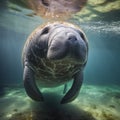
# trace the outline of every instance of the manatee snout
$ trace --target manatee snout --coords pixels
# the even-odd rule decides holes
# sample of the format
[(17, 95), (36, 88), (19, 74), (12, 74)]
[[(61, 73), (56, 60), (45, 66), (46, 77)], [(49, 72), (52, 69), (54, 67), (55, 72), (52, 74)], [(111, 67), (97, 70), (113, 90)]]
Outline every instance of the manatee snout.
[(78, 32), (73, 31), (73, 29), (69, 30), (68, 31), (70, 32), (66, 32), (67, 30), (65, 32), (63, 28), (61, 28), (62, 31), (60, 32), (59, 30), (59, 34), (57, 33), (51, 38), (51, 42), (48, 49), (47, 58), (50, 59), (54, 60), (61, 59), (68, 57), (74, 59), (72, 60), (78, 61), (78, 60), (82, 62), (83, 63), (85, 61), (87, 53), (87, 48), (86, 44), (84, 40), (80, 35)]

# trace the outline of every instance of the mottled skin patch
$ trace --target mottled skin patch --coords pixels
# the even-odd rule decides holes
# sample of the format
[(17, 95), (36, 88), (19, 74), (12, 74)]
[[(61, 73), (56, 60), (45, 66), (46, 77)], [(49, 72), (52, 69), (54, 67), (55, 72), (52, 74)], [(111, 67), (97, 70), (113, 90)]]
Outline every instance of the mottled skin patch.
[(32, 69), (35, 71), (35, 78), (38, 82), (39, 80), (40, 85), (46, 87), (52, 87), (61, 85), (67, 82), (72, 79), (74, 74), (81, 70), (82, 65), (78, 63), (76, 63), (76, 64), (72, 62), (68, 59), (69, 60), (63, 60), (55, 61), (47, 60), (44, 58), (41, 59), (37, 58), (36, 57), (36, 62), (35, 64), (31, 64)]

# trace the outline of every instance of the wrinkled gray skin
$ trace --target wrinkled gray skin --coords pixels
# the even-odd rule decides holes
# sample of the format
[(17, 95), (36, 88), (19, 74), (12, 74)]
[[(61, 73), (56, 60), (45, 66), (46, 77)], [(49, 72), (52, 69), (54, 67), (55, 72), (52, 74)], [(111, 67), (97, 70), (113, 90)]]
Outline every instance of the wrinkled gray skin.
[(51, 87), (58, 86), (64, 84), (66, 84), (69, 80), (73, 79), (73, 83), (72, 86), (61, 100), (61, 104), (67, 103), (73, 101), (78, 95), (82, 84), (83, 78), (83, 70), (85, 66), (87, 61), (88, 51), (88, 44), (84, 34), (80, 29), (76, 27), (69, 23), (52, 23), (48, 25), (47, 25), (42, 28), (42, 27), (38, 28), (28, 39), (24, 47), (23, 52), (23, 59), (24, 71), (23, 75), (24, 85), (26, 92), (30, 98), (31, 97), (34, 100), (39, 101), (43, 101), (44, 99), (42, 94), (38, 88), (36, 84), (36, 80), (39, 81), (41, 87)]

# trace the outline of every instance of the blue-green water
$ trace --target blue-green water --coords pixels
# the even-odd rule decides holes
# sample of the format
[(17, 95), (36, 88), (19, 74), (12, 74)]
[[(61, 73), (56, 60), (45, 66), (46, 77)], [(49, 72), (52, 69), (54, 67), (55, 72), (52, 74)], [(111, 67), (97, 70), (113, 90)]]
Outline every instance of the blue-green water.
[(85, 69), (84, 73), (85, 75), (83, 85), (80, 93), (76, 100), (69, 104), (65, 105), (60, 105), (59, 102), (63, 94), (62, 95), (63, 85), (57, 88), (47, 89), (42, 89), (43, 92), (46, 99), (45, 103), (37, 103), (31, 100), (26, 94), (22, 84), (22, 73), (23, 71), (22, 66), (21, 55), (23, 46), (29, 34), (38, 26), (44, 23), (46, 20), (38, 16), (31, 17), (24, 15), (30, 12), (30, 10), (24, 9), (20, 12), (11, 10), (7, 8), (1, 2), (0, 7), (0, 120), (61, 120), (119, 120), (120, 118), (119, 111), (120, 113), (120, 51), (120, 21), (94, 21), (80, 22), (74, 19), (70, 19), (69, 21), (81, 27), (84, 31), (88, 39), (89, 43), (89, 53), (88, 62)]

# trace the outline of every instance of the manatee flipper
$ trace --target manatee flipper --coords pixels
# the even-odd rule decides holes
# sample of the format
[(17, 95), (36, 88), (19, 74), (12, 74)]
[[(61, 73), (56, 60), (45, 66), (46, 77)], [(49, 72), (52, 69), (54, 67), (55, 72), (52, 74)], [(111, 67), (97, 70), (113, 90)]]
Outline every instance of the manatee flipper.
[(26, 92), (30, 98), (31, 97), (33, 100), (38, 101), (43, 101), (43, 97), (42, 94), (37, 87), (37, 86), (34, 79), (34, 71), (27, 66), (25, 66), (24, 69), (23, 79), (24, 81), (24, 85)]
[(82, 84), (83, 78), (83, 72), (81, 72), (83, 71), (79, 72), (74, 75), (74, 79), (73, 84), (71, 88), (66, 94), (61, 101), (61, 104), (63, 104), (73, 101), (78, 95)]
[(65, 94), (67, 90), (67, 82), (64, 86), (63, 94)]

